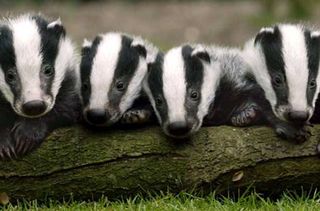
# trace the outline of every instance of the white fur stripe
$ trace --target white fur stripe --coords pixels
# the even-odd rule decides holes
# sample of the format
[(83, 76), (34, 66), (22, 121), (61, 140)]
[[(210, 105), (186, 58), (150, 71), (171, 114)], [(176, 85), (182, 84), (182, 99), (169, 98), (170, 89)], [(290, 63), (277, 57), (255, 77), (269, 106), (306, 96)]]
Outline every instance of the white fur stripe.
[(179, 48), (175, 48), (171, 50), (165, 55), (163, 67), (163, 81), (165, 82), (163, 88), (164, 98), (166, 99), (168, 107), (168, 116), (169, 122), (180, 121), (185, 121), (185, 116), (186, 112), (185, 107), (186, 85), (185, 75), (184, 64), (182, 56), (182, 49), (180, 46)]
[(143, 81), (143, 89), (144, 91), (147, 95), (151, 104), (154, 109), (153, 109), (157, 117), (160, 124), (162, 124), (162, 120), (160, 115), (157, 109), (156, 110), (155, 100), (151, 92), (148, 82), (148, 77), (147, 75)]
[(32, 21), (28, 18), (19, 18), (21, 19), (16, 19), (10, 22), (13, 33), (13, 44), (15, 49), (16, 59), (16, 64), (17, 70), (21, 80), (22, 91), (21, 89), (22, 98), (25, 102), (33, 100), (41, 100), (42, 92), (40, 86), (40, 82), (39, 71), (41, 68), (42, 61), (41, 50), (41, 37), (39, 33), (38, 28), (35, 21)]
[(277, 102), (277, 98), (274, 89), (272, 88), (271, 79), (270, 75), (267, 68), (264, 54), (262, 49), (260, 45), (255, 47), (253, 39), (246, 43), (243, 51), (242, 54), (243, 59), (250, 65), (250, 72), (252, 71), (258, 83), (263, 89), (266, 97), (270, 103), (273, 110), (276, 115), (275, 109), (275, 106)]
[(123, 96), (119, 106), (121, 114), (122, 113), (123, 113), (129, 108), (130, 108), (134, 101), (139, 95), (142, 87), (142, 82), (145, 76), (147, 71), (147, 67), (145, 59), (142, 57), (140, 57), (138, 67), (137, 65), (136, 70), (133, 76), (130, 81), (129, 85), (127, 88), (125, 95)]
[[(53, 95), (53, 96), (57, 96), (58, 93), (62, 83), (65, 77), (66, 72), (68, 71), (78, 71), (76, 66), (77, 62), (75, 54), (75, 50), (72, 44), (70, 39), (66, 38), (60, 40), (58, 50), (57, 56), (55, 62), (55, 74), (52, 85), (51, 91)], [(76, 80), (78, 84), (79, 82), (79, 74), (80, 73), (76, 72), (75, 76), (77, 77)], [(78, 85), (77, 83), (77, 87), (78, 89)], [(52, 103), (53, 107), (54, 103)]]
[(203, 63), (204, 68), (203, 69), (203, 83), (201, 89), (201, 99), (200, 103), (198, 107), (198, 113), (197, 115), (198, 117), (201, 122), (205, 115), (207, 115), (210, 104), (213, 102), (217, 88), (219, 84), (221, 72), (220, 63), (215, 61), (211, 61), (213, 62), (210, 64)]
[(108, 96), (108, 91), (112, 83), (116, 66), (119, 58), (119, 53), (121, 49), (121, 43), (122, 39), (120, 34), (112, 33), (105, 34), (107, 35), (102, 35), (102, 39), (98, 47), (96, 55), (93, 61), (90, 80), (91, 86), (91, 95), (90, 100), (89, 109), (100, 108), (104, 108), (109, 101)]
[(292, 107), (293, 110), (304, 111), (307, 109), (307, 98), (306, 94), (307, 88), (309, 71), (308, 68), (308, 62), (306, 46), (304, 34), (303, 30), (299, 27), (292, 25), (282, 25), (280, 28), (282, 35), (283, 57), (285, 65), (285, 69), (289, 91), (289, 103)]

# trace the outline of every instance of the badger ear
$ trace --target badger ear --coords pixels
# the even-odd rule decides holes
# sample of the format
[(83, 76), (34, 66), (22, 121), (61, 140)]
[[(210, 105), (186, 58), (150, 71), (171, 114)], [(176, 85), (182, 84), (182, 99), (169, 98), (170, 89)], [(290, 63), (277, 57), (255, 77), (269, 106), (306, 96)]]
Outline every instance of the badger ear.
[(131, 47), (135, 49), (138, 53), (139, 55), (144, 57), (145, 59), (147, 56), (147, 51), (144, 45), (142, 45), (144, 44), (140, 42), (140, 40), (136, 41), (134, 41), (131, 43)]
[(319, 39), (320, 37), (320, 31), (312, 31), (310, 35), (312, 39)]
[(89, 39), (84, 39), (82, 46), (81, 55), (82, 56), (86, 55), (90, 50), (92, 45), (92, 41), (87, 40)]
[(47, 25), (47, 29), (55, 33), (60, 36), (65, 36), (66, 34), (65, 28), (63, 26), (60, 18), (58, 18), (58, 19), (52, 22)]
[(91, 48), (92, 44), (92, 41), (89, 40), (85, 38), (83, 41), (82, 46), (82, 48)]
[(191, 55), (192, 57), (196, 57), (208, 63), (210, 63), (211, 60), (210, 57), (209, 53), (202, 47), (194, 49)]
[(163, 58), (164, 56), (162, 52), (158, 52), (158, 53), (155, 60), (154, 61), (147, 64), (147, 69), (148, 67), (147, 71), (149, 72), (154, 71), (161, 71), (163, 62)]
[(262, 28), (256, 36), (254, 42), (254, 44), (258, 43), (267, 38), (273, 36), (275, 32), (275, 28), (273, 27), (264, 27), (266, 28)]

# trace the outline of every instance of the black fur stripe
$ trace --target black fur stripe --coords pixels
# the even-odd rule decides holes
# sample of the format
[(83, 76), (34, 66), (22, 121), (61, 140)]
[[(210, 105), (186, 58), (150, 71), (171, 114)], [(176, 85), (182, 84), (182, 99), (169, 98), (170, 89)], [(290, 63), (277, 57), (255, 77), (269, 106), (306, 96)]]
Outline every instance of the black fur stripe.
[[(139, 54), (131, 45), (133, 40), (129, 37), (122, 35), (121, 38), (121, 48), (119, 53), (118, 58), (117, 64), (115, 69), (112, 83), (108, 94), (110, 104), (111, 107), (116, 108), (118, 107), (121, 101), (127, 90), (128, 86), (129, 85), (137, 70), (140, 58)], [(126, 84), (125, 89), (121, 92), (117, 91), (115, 87), (118, 81), (122, 81)]]
[[(274, 89), (277, 99), (276, 107), (283, 105), (288, 105), (288, 100), (289, 92), (288, 85), (286, 79), (285, 66), (282, 51), (282, 36), (280, 30), (276, 25), (273, 32), (266, 31), (259, 34), (256, 38), (255, 42), (260, 44), (265, 57), (267, 68), (271, 77), (273, 89)], [(280, 85), (275, 82), (276, 78), (280, 78), (282, 82)]]
[[(65, 36), (65, 31), (62, 25), (57, 25), (52, 28), (48, 28), (48, 24), (49, 24), (46, 20), (39, 16), (33, 16), (32, 18), (34, 19), (39, 29), (41, 40), (42, 67), (41, 74), (40, 73), (41, 88), (47, 93), (51, 93), (52, 82), (53, 82), (55, 74), (54, 68), (59, 46), (60, 38)], [(53, 73), (49, 78), (48, 76), (44, 74), (45, 69), (50, 69), (50, 67)]]
[(19, 77), (16, 70), (16, 57), (14, 48), (13, 43), (13, 34), (9, 27), (5, 26), (0, 26), (0, 62), (1, 68), (6, 78), (6, 74), (10, 71), (10, 72), (14, 73), (16, 78), (14, 83), (8, 83), (10, 82), (6, 79), (6, 81), (10, 88), (12, 93), (13, 93), (15, 99), (20, 98), (21, 92), (20, 78)]
[[(168, 105), (166, 100), (164, 96), (163, 87), (163, 54), (159, 53), (156, 58), (155, 62), (148, 65), (148, 70), (149, 74), (148, 79), (148, 83), (153, 97), (156, 102), (157, 111), (159, 112), (160, 117), (162, 117), (162, 122), (166, 122), (168, 118)], [(157, 102), (159, 99), (161, 102), (159, 105)]]
[(81, 85), (82, 83), (81, 90), (81, 94), (84, 106), (87, 106), (89, 102), (91, 94), (91, 89), (90, 78), (92, 69), (93, 61), (97, 52), (97, 50), (102, 38), (98, 35), (94, 40), (91, 46), (92, 47), (84, 47), (82, 50), (81, 61), (80, 65)]
[(39, 29), (39, 31), (41, 38), (41, 52), (43, 56), (43, 64), (48, 64), (54, 66), (54, 65), (58, 52), (60, 37), (65, 36), (65, 31), (57, 28), (64, 28), (61, 26), (56, 26), (53, 28), (47, 28), (48, 24), (49, 24), (46, 20), (39, 16), (34, 16), (33, 18), (36, 22)]
[[(187, 45), (182, 48), (182, 56), (184, 60), (185, 68), (185, 78), (187, 85), (187, 89), (185, 99), (185, 106), (186, 112), (188, 115), (197, 116), (198, 108), (199, 105), (201, 101), (201, 89), (203, 82), (203, 78), (204, 72), (203, 65), (201, 61), (198, 57), (194, 57), (191, 55), (193, 50), (193, 48), (188, 45)], [(199, 98), (196, 102), (190, 98), (190, 96), (193, 91), (198, 91), (199, 93)]]
[[(309, 71), (308, 80), (308, 86), (306, 95), (307, 97), (307, 102), (309, 106), (313, 106), (312, 105), (317, 85), (318, 87), (318, 84), (316, 84), (316, 80), (318, 73), (319, 66), (320, 52), (320, 38), (319, 36), (315, 37), (311, 37), (311, 32), (307, 29), (304, 34), (305, 36), (305, 40), (307, 49), (308, 67)], [(315, 86), (310, 86), (312, 83), (312, 81), (315, 82)]]
[(16, 62), (15, 53), (13, 45), (13, 35), (10, 29), (6, 26), (2, 26), (0, 29), (0, 62), (2, 70), (5, 71), (15, 67), (16, 66)]

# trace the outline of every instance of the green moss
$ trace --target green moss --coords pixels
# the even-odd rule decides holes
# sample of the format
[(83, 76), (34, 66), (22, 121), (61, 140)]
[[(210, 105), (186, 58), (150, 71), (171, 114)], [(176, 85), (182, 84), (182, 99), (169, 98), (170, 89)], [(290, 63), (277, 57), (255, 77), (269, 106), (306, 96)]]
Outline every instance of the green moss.
[[(248, 187), (253, 181), (257, 187), (263, 187), (267, 184), (280, 181), (293, 182), (289, 177), (300, 177), (298, 184), (302, 183), (304, 178), (314, 182), (310, 177), (320, 171), (320, 164), (315, 155), (315, 149), (319, 139), (320, 126), (314, 127), (312, 139), (301, 145), (297, 145), (278, 139), (270, 128), (235, 128), (223, 126), (219, 127), (204, 128), (189, 140), (182, 140), (176, 142), (164, 136), (159, 128), (147, 128), (127, 131), (117, 130), (102, 132), (91, 132), (79, 127), (56, 130), (36, 152), (20, 160), (7, 162), (0, 162), (0, 192), (7, 192), (11, 198), (42, 199), (49, 197), (55, 199), (69, 198), (71, 196), (79, 199), (98, 198), (103, 194), (113, 198), (139, 193), (165, 191), (169, 189), (174, 192), (201, 188), (206, 184), (210, 184), (207, 189), (225, 191), (232, 185), (236, 187)], [(232, 175), (238, 171), (244, 171), (246, 177), (235, 185), (231, 181)], [(320, 186), (319, 182), (314, 184)]]

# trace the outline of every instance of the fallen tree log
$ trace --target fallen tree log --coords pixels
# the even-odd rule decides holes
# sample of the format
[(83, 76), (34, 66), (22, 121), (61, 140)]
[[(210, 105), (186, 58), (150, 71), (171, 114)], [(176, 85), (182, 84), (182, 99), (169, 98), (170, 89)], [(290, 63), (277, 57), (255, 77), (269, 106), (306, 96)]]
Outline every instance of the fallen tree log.
[(168, 191), (195, 190), (199, 189), (214, 190), (219, 193), (251, 186), (261, 191), (272, 192), (280, 191), (292, 187), (320, 187), (320, 160), (317, 155), (316, 148), (320, 135), (320, 126), (316, 126), (312, 130), (313, 137), (304, 144), (298, 145), (278, 139), (271, 129), (262, 127), (238, 128), (223, 126), (219, 127), (202, 128), (199, 133), (189, 140), (174, 141), (164, 136), (159, 128), (146, 128), (134, 130), (116, 130), (101, 132), (94, 132), (78, 127), (56, 130), (37, 151), (19, 160), (0, 162), (0, 192), (6, 192), (11, 199), (35, 199), (42, 200), (48, 198), (59, 199), (72, 197), (78, 199), (95, 199), (104, 195), (110, 198), (116, 198), (143, 192), (159, 193), (159, 191)]

